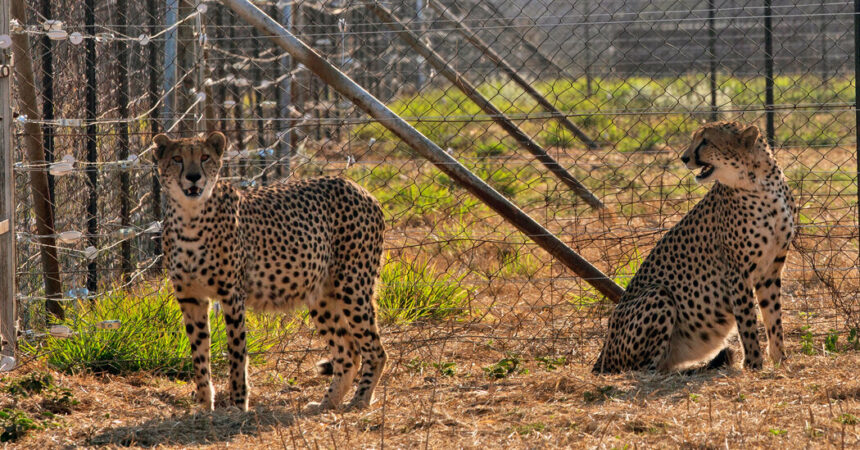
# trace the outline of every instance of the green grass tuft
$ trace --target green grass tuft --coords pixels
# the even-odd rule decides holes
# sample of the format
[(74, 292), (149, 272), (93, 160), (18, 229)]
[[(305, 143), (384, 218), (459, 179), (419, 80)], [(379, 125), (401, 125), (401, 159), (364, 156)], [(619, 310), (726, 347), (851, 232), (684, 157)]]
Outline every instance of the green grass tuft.
[[(23, 341), (21, 347), (24, 352), (33, 355), (44, 355), (50, 366), (67, 373), (85, 372), (119, 374), (141, 371), (153, 371), (170, 377), (188, 377), (191, 373), (190, 345), (185, 332), (180, 309), (166, 283), (150, 286), (150, 292), (140, 295), (124, 291), (117, 291), (93, 303), (82, 302), (67, 310), (68, 317), (64, 323), (74, 332), (69, 338), (46, 337), (40, 341)], [(260, 353), (271, 347), (276, 341), (273, 337), (285, 331), (278, 321), (268, 321), (266, 315), (248, 314), (246, 322), (250, 331), (247, 343), (252, 363), (261, 361)], [(212, 363), (215, 368), (225, 367), (226, 339), (222, 314), (212, 311), (210, 315), (212, 342)], [(96, 326), (101, 320), (122, 320), (118, 330), (102, 330)]]
[(437, 272), (432, 264), (424, 262), (405, 263), (401, 261), (389, 261), (383, 268), (381, 274), (382, 289), (377, 301), (380, 320), (389, 323), (407, 323), (425, 319), (441, 319), (452, 316), (459, 316), (466, 312), (469, 302), (469, 292), (462, 286), (464, 276), (457, 277)]

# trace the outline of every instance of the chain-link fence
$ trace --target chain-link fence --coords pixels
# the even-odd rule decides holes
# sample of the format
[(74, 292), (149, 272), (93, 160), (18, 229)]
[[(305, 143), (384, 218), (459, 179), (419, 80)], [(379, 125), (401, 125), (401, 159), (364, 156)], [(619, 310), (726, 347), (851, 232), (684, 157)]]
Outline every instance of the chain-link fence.
[[(76, 340), (147, 337), (153, 346), (166, 335), (152, 324), (175, 331), (178, 346), (185, 338), (160, 264), (159, 236), (163, 210), (149, 145), (155, 131), (184, 137), (216, 128), (230, 140), (223, 176), (246, 188), (323, 174), (345, 176), (368, 188), (382, 202), (387, 218), (386, 260), (379, 297), (384, 339), (399, 362), (461, 351), (483, 361), (511, 354), (533, 357), (552, 354), (587, 363), (595, 357), (611, 303), (447, 176), (217, 2), (95, 0), (30, 2), (27, 19), (16, 30), (29, 36), (41, 117), (18, 117), (17, 155), (18, 307), (25, 345), (33, 354), (57, 354), (57, 347)], [(860, 328), (855, 84), (854, 3), (825, 1), (503, 0), (381, 2), (349, 1), (255, 1), (258, 6), (622, 286), (656, 242), (709, 188), (698, 185), (677, 157), (701, 122), (720, 119), (756, 123), (768, 136), (800, 206), (798, 239), (789, 255), (783, 288), (788, 332), (838, 333)], [(292, 364), (318, 348), (304, 319), (260, 315), (251, 320), (254, 349)], [(48, 292), (31, 186), (31, 175), (48, 170), (60, 292)], [(103, 369), (121, 369), (128, 360), (142, 367), (165, 369), (153, 350), (140, 347), (125, 352), (78, 352), (72, 364)], [(606, 206), (597, 211), (533, 154), (542, 150)], [(41, 126), (46, 162), (25, 158), (23, 124), (35, 122)], [(72, 337), (56, 338), (67, 329), (52, 328), (45, 302), (60, 302)]]

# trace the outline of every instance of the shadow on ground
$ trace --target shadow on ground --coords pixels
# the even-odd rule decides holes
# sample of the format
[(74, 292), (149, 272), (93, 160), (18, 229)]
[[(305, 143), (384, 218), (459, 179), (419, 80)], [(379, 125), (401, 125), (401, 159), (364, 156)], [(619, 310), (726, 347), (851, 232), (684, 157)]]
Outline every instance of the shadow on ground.
[[(284, 409), (273, 409), (262, 406), (245, 412), (218, 409), (214, 412), (194, 413), (174, 417), (153, 419), (131, 426), (121, 426), (104, 430), (88, 440), (87, 445), (104, 445), (152, 447), (162, 445), (178, 445), (209, 444), (219, 442), (228, 442), (238, 435), (257, 435), (280, 427), (291, 426), (296, 415)], [(289, 432), (285, 430), (283, 438), (290, 443)]]

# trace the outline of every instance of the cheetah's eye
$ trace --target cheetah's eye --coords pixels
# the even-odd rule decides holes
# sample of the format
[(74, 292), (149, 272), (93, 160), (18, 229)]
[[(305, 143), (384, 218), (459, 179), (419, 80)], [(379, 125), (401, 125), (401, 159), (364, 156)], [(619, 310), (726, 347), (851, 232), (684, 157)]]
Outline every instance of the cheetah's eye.
[(203, 154), (201, 157), (201, 162), (205, 162), (205, 161), (209, 160), (210, 156), (207, 154)]
[(173, 161), (177, 163), (181, 163), (182, 161), (182, 157), (178, 155), (172, 158)]

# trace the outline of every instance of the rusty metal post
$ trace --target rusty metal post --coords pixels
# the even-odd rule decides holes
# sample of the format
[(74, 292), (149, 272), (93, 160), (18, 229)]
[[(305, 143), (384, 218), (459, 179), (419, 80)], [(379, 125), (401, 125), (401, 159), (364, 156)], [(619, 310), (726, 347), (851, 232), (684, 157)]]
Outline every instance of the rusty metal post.
[[(55, 299), (60, 298), (62, 289), (59, 272), (53, 214), (51, 206), (45, 154), (41, 126), (35, 121), (27, 121), (24, 125), (24, 144), (27, 150), (27, 161), (37, 166), (30, 172), (31, 192), (41, 255), (47, 311), (57, 319), (64, 319), (63, 307)], [(12, 35), (15, 76), (18, 89), (20, 113), (32, 120), (40, 117), (38, 109), (33, 69), (28, 34), (16, 33)], [(11, 0), (11, 16), (22, 24), (27, 22), (26, 8), (24, 0)]]
[(302, 64), (409, 145), (419, 154), (424, 157), (515, 226), (522, 232), (611, 300), (617, 302), (624, 292), (622, 288), (524, 212), (463, 166), (456, 160), (332, 65), (300, 40), (247, 0), (222, 0), (226, 5), (273, 42), (291, 54), (297, 62)]
[(568, 119), (564, 113), (559, 110), (514, 70), (506, 61), (467, 26), (463, 24), (461, 19), (457, 18), (447, 9), (436, 1), (429, 1), (430, 6), (437, 10), (446, 21), (493, 62), (544, 109), (552, 114), (555, 119), (589, 147), (594, 149), (599, 146), (580, 129)]
[(501, 111), (496, 107), (459, 73), (448, 64), (436, 53), (420, 40), (420, 37), (411, 31), (388, 10), (377, 2), (373, 2), (367, 5), (379, 18), (382, 22), (395, 32), (439, 72), (475, 103), (495, 122), (521, 145), (530, 152), (546, 167), (579, 196), (590, 206), (595, 209), (604, 209), (605, 205), (579, 181), (565, 169), (539, 145), (535, 142)]

